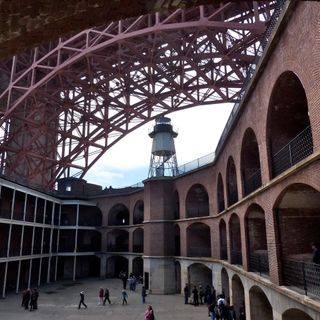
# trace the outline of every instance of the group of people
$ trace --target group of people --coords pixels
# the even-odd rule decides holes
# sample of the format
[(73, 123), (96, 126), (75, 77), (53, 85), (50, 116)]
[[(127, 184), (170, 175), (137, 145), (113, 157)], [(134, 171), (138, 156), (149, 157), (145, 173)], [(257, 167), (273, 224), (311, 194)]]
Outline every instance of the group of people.
[(32, 289), (32, 291), (30, 288), (23, 290), (22, 295), (22, 301), (21, 306), (25, 308), (25, 310), (28, 310), (33, 311), (38, 309), (38, 303), (39, 291), (35, 288)]
[(211, 317), (211, 320), (245, 320), (245, 310), (243, 304), (239, 309), (239, 313), (238, 318), (234, 307), (229, 303), (229, 299), (225, 299), (225, 294), (223, 293), (217, 296), (214, 287), (208, 285), (204, 288), (200, 284), (198, 289), (196, 285), (191, 289), (187, 283), (184, 288), (184, 300), (185, 304), (191, 304), (197, 306), (206, 304), (208, 307), (208, 316)]
[[(102, 305), (105, 306), (107, 300), (109, 304), (111, 304), (110, 297), (110, 293), (107, 287), (105, 290), (101, 287), (100, 287), (98, 295), (98, 305)], [(144, 314), (144, 319), (147, 320), (155, 320), (154, 311), (151, 305), (149, 305)], [(84, 291), (80, 291), (80, 299), (78, 307), (78, 309), (80, 309), (82, 305), (86, 308), (87, 308), (87, 306), (84, 301), (85, 295), (84, 296)], [(125, 289), (122, 289), (121, 293), (122, 299), (122, 305), (127, 304), (127, 297), (128, 297), (127, 293)], [(142, 303), (145, 303), (145, 299), (147, 295), (147, 294), (146, 290), (144, 286), (142, 286), (141, 294), (142, 298)]]
[[(110, 306), (111, 303), (110, 298), (110, 293), (108, 288), (103, 289), (101, 286), (98, 293), (98, 305), (102, 305), (105, 306), (107, 301), (108, 302)], [(87, 308), (87, 306), (84, 301), (84, 291), (80, 291), (80, 300), (78, 305), (78, 309), (80, 309), (82, 305), (86, 308)], [(121, 293), (122, 301), (122, 305), (124, 305), (128, 303), (127, 299), (128, 295), (125, 289), (122, 289)], [(147, 291), (143, 285), (141, 291), (142, 303), (146, 303)]]
[[(216, 293), (214, 288), (208, 285), (204, 288), (200, 284), (199, 289), (199, 291), (195, 285), (191, 291), (191, 289), (187, 283), (184, 288), (184, 292), (185, 304), (192, 304), (195, 306), (206, 304), (211, 304), (211, 302), (216, 300)], [(191, 301), (188, 300), (191, 298)]]
[(127, 284), (128, 282), (129, 286), (129, 290), (131, 291), (135, 291), (136, 289), (136, 287), (139, 282), (142, 283), (142, 279), (140, 275), (138, 278), (135, 274), (131, 273), (130, 274), (128, 278), (126, 271), (122, 271), (119, 273), (119, 277), (122, 281), (123, 285), (123, 289), (126, 290)]
[(234, 320), (238, 319), (241, 320), (245, 320), (245, 313), (244, 304), (240, 307), (239, 312), (239, 316), (238, 318), (234, 307), (229, 303), (228, 298), (226, 301), (224, 293), (222, 294), (217, 296), (217, 301), (213, 301), (209, 306), (208, 304), (208, 314), (211, 318), (211, 320), (217, 320), (215, 319), (226, 320)]

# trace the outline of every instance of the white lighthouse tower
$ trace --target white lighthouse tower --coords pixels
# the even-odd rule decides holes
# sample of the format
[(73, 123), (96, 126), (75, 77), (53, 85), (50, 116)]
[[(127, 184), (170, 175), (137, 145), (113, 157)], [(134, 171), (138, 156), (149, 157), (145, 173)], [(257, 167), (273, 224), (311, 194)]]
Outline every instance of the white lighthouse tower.
[(170, 118), (162, 116), (156, 119), (156, 123), (153, 129), (148, 135), (153, 139), (151, 156), (149, 172), (148, 177), (174, 176), (178, 173), (178, 168), (175, 148), (174, 139), (178, 134), (173, 129)]

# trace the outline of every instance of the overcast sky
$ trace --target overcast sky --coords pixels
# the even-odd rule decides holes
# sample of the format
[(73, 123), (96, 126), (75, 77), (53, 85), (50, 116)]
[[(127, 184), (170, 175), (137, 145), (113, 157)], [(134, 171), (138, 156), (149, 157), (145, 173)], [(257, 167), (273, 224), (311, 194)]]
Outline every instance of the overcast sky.
[[(152, 140), (148, 135), (149, 130), (154, 126), (155, 122), (153, 121), (139, 128), (125, 137), (108, 151), (93, 167), (84, 178), (87, 182), (97, 184), (103, 187), (111, 186), (115, 188), (130, 186), (140, 182), (147, 178), (150, 161)], [(218, 142), (223, 129), (231, 111), (233, 104), (216, 104), (218, 105), (200, 106), (175, 112), (168, 115), (174, 128), (178, 130), (178, 135), (175, 139), (176, 155), (179, 166), (215, 151), (215, 148)]]

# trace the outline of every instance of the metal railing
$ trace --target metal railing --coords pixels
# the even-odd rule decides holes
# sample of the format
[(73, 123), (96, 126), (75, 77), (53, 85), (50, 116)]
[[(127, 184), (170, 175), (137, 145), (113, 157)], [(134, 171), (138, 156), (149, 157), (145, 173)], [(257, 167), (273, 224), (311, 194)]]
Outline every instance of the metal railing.
[(304, 291), (307, 296), (309, 292), (320, 297), (320, 265), (309, 262), (295, 260), (293, 259), (283, 259), (283, 276), (284, 284), (290, 286), (296, 287)]
[(219, 199), (218, 202), (218, 212), (221, 212), (225, 210), (225, 203), (224, 199)]
[(211, 255), (211, 249), (210, 247), (206, 247), (190, 246), (188, 249), (188, 256), (191, 257), (210, 257)]
[(220, 259), (223, 260), (228, 260), (228, 255), (227, 248), (221, 248), (220, 251)]
[(244, 181), (244, 186), (245, 196), (251, 193), (260, 187), (262, 182), (261, 181), (261, 171), (260, 169), (258, 170), (248, 178), (245, 180)]
[(283, 7), (286, 0), (278, 0), (275, 7), (274, 12), (268, 24), (268, 26), (264, 34), (256, 51), (255, 59), (254, 60), (247, 70), (246, 74), (246, 78), (244, 82), (240, 92), (238, 96), (238, 102), (235, 103), (233, 108), (230, 114), (224, 129), (222, 133), (216, 149), (216, 154), (220, 150), (223, 144), (224, 143), (240, 109), (241, 103), (249, 88), (249, 84), (255, 73), (257, 68), (258, 63), (259, 63), (264, 51), (265, 47), (266, 47), (270, 37), (271, 36), (276, 25), (281, 12)]
[(182, 165), (178, 167), (178, 175), (194, 170), (211, 163), (214, 161), (215, 157), (215, 152), (211, 153), (196, 159), (192, 161)]
[(143, 249), (144, 251), (143, 246), (144, 245), (133, 245), (133, 252), (139, 253), (143, 253)]
[(237, 191), (233, 190), (229, 192), (228, 195), (228, 205), (230, 206), (238, 201), (238, 195)]
[(274, 177), (280, 174), (297, 163), (304, 159), (308, 156), (313, 153), (313, 147), (311, 127), (308, 126), (285, 146), (272, 156), (272, 172)]
[(269, 265), (268, 256), (267, 252), (263, 253), (258, 253), (250, 252), (249, 255), (249, 271), (255, 272), (259, 272), (260, 275), (265, 274), (269, 274)]
[(186, 212), (186, 216), (189, 218), (201, 217), (205, 216), (209, 216), (209, 208), (207, 207), (200, 208), (194, 207), (190, 208), (188, 208)]
[(242, 265), (242, 255), (241, 251), (237, 250), (231, 250), (231, 264), (233, 264)]
[(107, 250), (107, 251), (112, 252), (128, 252), (129, 250), (129, 246), (127, 245), (108, 245)]

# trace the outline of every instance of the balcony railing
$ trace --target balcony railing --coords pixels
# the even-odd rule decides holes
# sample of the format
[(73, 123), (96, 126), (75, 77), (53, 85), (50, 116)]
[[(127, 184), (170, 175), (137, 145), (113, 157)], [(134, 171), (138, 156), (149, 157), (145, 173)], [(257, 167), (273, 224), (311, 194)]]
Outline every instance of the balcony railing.
[(300, 133), (286, 145), (275, 154), (273, 155), (272, 160), (272, 169), (273, 177), (275, 177), (313, 153), (313, 147), (311, 127), (309, 126)]
[(77, 248), (77, 252), (96, 252), (101, 251), (99, 246), (98, 245), (86, 244), (78, 244)]
[(128, 245), (108, 245), (107, 250), (107, 251), (112, 252), (126, 252), (130, 251), (128, 249)]
[(223, 248), (221, 249), (220, 250), (220, 259), (223, 260), (228, 260), (228, 257), (227, 248)]
[(250, 252), (249, 255), (249, 271), (258, 272), (261, 274), (259, 275), (265, 274), (269, 274), (269, 264), (267, 252), (260, 253)]
[(143, 246), (144, 245), (133, 245), (133, 252), (139, 253), (143, 253), (143, 249), (144, 251)]
[(7, 219), (11, 219), (11, 210), (3, 209), (1, 210), (0, 211), (0, 218)]
[(238, 201), (238, 194), (236, 190), (233, 190), (229, 192), (228, 197), (228, 205), (230, 206)]
[(225, 210), (225, 203), (223, 199), (221, 200), (220, 198), (218, 201), (218, 209), (219, 211), (217, 212), (221, 212)]
[(261, 171), (260, 169), (258, 170), (248, 178), (244, 181), (244, 187), (245, 195), (247, 195), (251, 193), (257, 189), (261, 186)]
[(231, 264), (243, 265), (242, 264), (242, 255), (241, 251), (237, 250), (232, 250), (231, 253)]
[(188, 249), (188, 256), (191, 257), (210, 257), (211, 255), (211, 249), (210, 247), (206, 247), (190, 246)]
[(300, 289), (304, 290), (305, 294), (311, 293), (320, 297), (320, 265), (309, 262), (300, 261), (291, 259), (283, 259), (283, 276), (284, 284), (290, 286), (296, 287)]

